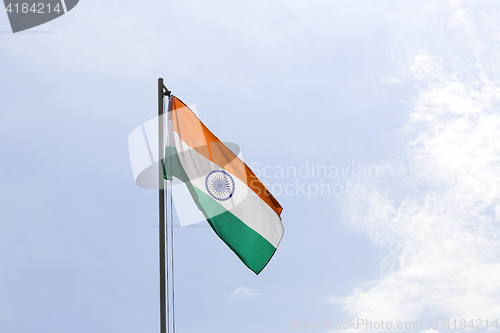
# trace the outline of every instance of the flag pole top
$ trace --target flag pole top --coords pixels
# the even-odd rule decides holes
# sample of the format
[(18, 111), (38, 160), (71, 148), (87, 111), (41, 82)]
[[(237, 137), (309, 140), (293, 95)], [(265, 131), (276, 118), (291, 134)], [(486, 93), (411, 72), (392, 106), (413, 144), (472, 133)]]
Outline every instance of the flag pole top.
[(169, 96), (171, 96), (171, 91), (169, 90), (168, 89), (163, 83), (163, 78), (159, 78), (158, 80), (159, 86), (163, 88), (163, 94), (162, 92), (163, 96), (171, 97)]

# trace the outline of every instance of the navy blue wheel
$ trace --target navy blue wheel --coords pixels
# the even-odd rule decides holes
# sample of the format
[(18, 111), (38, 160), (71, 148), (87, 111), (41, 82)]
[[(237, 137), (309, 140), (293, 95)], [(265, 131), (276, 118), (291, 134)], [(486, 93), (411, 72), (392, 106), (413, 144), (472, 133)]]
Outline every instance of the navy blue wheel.
[(235, 184), (233, 179), (230, 174), (223, 170), (214, 170), (207, 175), (205, 183), (208, 193), (215, 199), (219, 201), (224, 201), (229, 199), (233, 196), (235, 188)]

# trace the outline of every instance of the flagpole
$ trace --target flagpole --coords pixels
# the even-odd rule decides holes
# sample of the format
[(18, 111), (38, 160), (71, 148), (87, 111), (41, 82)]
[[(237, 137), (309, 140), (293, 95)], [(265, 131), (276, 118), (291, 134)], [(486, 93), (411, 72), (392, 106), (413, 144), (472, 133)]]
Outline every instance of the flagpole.
[[(158, 169), (159, 183), (159, 243), (160, 277), (160, 333), (165, 333), (170, 332), (170, 326), (172, 326), (172, 332), (175, 333), (174, 291), (173, 268), (173, 222), (170, 221), (171, 228), (170, 239), (166, 229), (168, 224), (167, 211), (165, 204), (165, 182), (163, 169), (164, 165), (165, 152), (164, 111), (164, 96), (170, 98), (171, 92), (165, 87), (163, 78), (158, 78), (158, 155), (159, 165)], [(172, 213), (172, 181), (170, 178), (170, 198), (169, 205), (170, 213)], [(169, 249), (167, 248), (168, 242), (171, 247), (171, 257), (169, 262)], [(172, 313), (172, 325), (170, 325), (170, 313)], [(171, 277), (168, 276), (169, 268), (171, 271)], [(171, 303), (172, 309), (168, 308)]]
[(165, 219), (166, 215), (165, 202), (165, 186), (163, 170), (165, 149), (164, 142), (164, 96), (170, 97), (171, 92), (164, 86), (163, 78), (159, 78), (158, 81), (158, 158), (159, 162), (158, 166), (159, 186), (159, 250), (160, 272), (160, 333), (167, 333), (167, 329), (169, 326), (169, 312), (167, 306), (167, 266), (166, 229)]
[(159, 188), (159, 238), (160, 284), (160, 333), (167, 333), (166, 302), (166, 250), (165, 237), (166, 233), (165, 226), (165, 191), (163, 169), (163, 158), (165, 149), (164, 146), (164, 124), (163, 120), (164, 104), (164, 89), (163, 78), (159, 78), (158, 81), (158, 157), (159, 162), (158, 166)]

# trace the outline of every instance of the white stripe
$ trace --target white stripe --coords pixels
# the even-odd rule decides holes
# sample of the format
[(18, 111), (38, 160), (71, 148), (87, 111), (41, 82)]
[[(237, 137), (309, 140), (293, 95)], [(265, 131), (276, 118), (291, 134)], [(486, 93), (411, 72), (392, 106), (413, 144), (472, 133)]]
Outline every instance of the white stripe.
[[(216, 201), (222, 206), (267, 240), (276, 248), (281, 240), (284, 231), (281, 220), (274, 210), (266, 203), (252, 190), (248, 188), (247, 184), (243, 182), (238, 178), (233, 175), (233, 179), (235, 183), (235, 190), (233, 195), (233, 199), (225, 201)], [(210, 196), (205, 185), (205, 178), (211, 171), (223, 169), (193, 149), (186, 143), (180, 139), (178, 133), (174, 132), (175, 145), (177, 149), (181, 163), (192, 184), (205, 193)]]

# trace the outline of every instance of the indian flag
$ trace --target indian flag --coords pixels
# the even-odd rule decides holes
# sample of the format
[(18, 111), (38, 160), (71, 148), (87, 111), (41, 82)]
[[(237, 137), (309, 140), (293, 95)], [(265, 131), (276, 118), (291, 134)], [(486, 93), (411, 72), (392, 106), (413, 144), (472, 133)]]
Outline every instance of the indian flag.
[(253, 272), (259, 274), (271, 259), (281, 241), (284, 231), (280, 215), (283, 209), (278, 202), (246, 164), (214, 135), (182, 101), (172, 95), (169, 102), (168, 112), (168, 139), (166, 151), (165, 176), (174, 176), (185, 182), (194, 201), (214, 231)]

